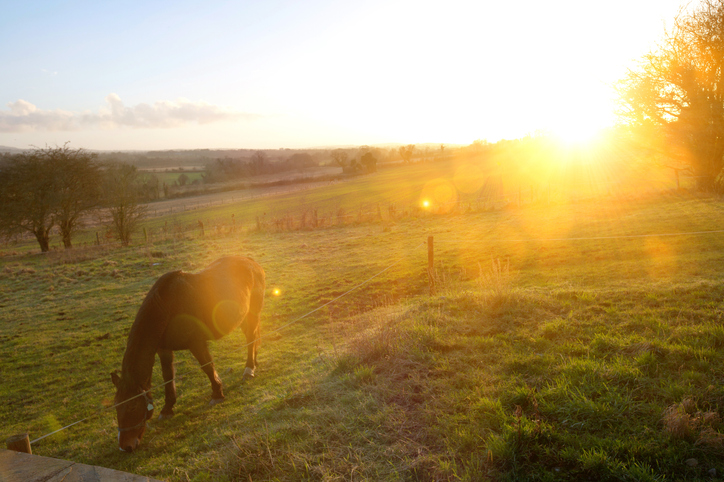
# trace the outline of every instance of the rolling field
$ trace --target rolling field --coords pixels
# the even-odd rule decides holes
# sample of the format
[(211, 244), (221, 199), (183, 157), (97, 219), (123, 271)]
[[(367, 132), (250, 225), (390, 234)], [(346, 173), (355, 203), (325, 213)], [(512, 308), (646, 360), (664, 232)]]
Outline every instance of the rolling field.
[[(78, 420), (87, 420), (32, 444), (34, 453), (171, 480), (708, 480), (724, 474), (724, 325), (724, 201), (668, 191), (642, 196), (624, 196), (610, 188), (574, 198), (517, 185), (492, 188), (488, 174), (451, 162), (392, 167), (375, 174), (286, 195), (258, 198), (148, 220), (131, 248), (103, 245), (34, 255), (32, 245), (2, 248), (20, 253), (0, 257), (0, 410), (4, 437), (28, 431), (32, 440)], [(245, 340), (240, 330), (210, 346), (225, 387), (226, 402), (210, 408), (208, 382), (189, 352), (177, 353), (178, 395), (174, 419), (151, 423), (138, 452), (130, 455), (118, 451), (110, 372), (120, 367), (128, 332), (142, 298), (158, 276), (173, 269), (198, 270), (224, 254), (243, 254), (255, 259), (266, 269), (268, 286), (256, 379), (242, 383)], [(436, 294), (428, 295), (426, 237), (434, 235)], [(94, 231), (80, 235), (76, 244), (95, 241)], [(154, 372), (154, 386), (162, 383), (159, 367)]]

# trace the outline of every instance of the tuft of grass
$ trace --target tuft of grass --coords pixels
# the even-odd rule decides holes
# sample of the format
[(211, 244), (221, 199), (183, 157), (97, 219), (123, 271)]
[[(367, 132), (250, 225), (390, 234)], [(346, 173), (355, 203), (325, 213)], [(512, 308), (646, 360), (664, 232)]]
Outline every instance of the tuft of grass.
[(513, 276), (510, 270), (510, 264), (509, 259), (492, 258), (488, 268), (483, 268), (482, 264), (478, 262), (479, 275), (477, 279), (477, 283), (483, 295), (492, 297), (495, 300), (504, 300), (509, 298), (512, 293), (513, 280)]

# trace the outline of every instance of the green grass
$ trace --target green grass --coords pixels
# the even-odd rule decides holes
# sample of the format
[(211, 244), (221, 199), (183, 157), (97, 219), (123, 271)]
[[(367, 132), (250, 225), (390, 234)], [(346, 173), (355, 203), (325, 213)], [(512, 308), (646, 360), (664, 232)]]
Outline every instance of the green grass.
[(175, 182), (178, 182), (179, 178), (182, 174), (185, 174), (187, 178), (187, 184), (190, 185), (194, 180), (203, 181), (203, 177), (204, 171), (188, 171), (184, 170), (182, 171), (176, 170), (171, 172), (167, 171), (153, 172), (145, 172), (143, 173), (149, 176), (153, 175), (157, 177), (161, 186), (165, 184), (169, 186), (174, 185)]
[[(106, 245), (33, 255), (25, 245), (8, 248), (23, 254), (0, 257), (0, 413), (5, 437), (27, 431), (32, 439), (87, 416), (91, 419), (34, 444), (34, 453), (172, 480), (708, 480), (711, 468), (723, 474), (724, 356), (723, 300), (724, 238), (719, 234), (636, 237), (722, 229), (724, 203), (712, 199), (673, 195), (567, 203), (532, 203), (522, 207), (419, 210), (416, 206), (426, 185), (433, 179), (454, 179), (454, 165), (413, 165), (402, 189), (395, 169), (298, 194), (262, 199), (174, 216), (168, 224), (189, 225), (200, 219), (226, 219), (236, 212), (237, 229), (222, 228), (159, 234), (126, 250)], [(257, 378), (242, 384), (244, 335), (236, 332), (211, 346), (228, 400), (209, 408), (209, 383), (187, 351), (177, 355), (179, 397), (176, 418), (163, 422), (153, 421), (137, 454), (120, 454), (115, 443), (115, 410), (106, 410), (115, 394), (108, 373), (120, 367), (128, 331), (143, 296), (158, 276), (173, 269), (198, 270), (223, 254), (249, 254), (266, 268), (269, 289), (262, 319), (264, 335)], [(256, 215), (298, 217), (307, 209), (359, 211), (395, 202), (400, 216), (354, 220), (343, 225), (313, 229), (255, 230)], [(435, 236), (437, 295), (428, 296), (426, 236)], [(277, 332), (281, 327), (396, 263), (393, 267), (336, 302)], [(165, 219), (148, 221), (147, 229), (160, 229)], [(154, 384), (160, 384), (160, 369), (154, 370)]]

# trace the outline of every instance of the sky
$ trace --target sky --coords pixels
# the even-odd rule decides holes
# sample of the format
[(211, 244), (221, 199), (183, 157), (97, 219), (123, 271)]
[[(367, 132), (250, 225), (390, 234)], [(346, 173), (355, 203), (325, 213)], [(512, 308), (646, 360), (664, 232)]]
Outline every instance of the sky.
[(225, 148), (293, 148), (412, 143), (469, 144), (478, 139), (517, 138), (541, 129), (574, 138), (615, 122), (613, 84), (647, 52), (653, 49), (682, 6), (682, 0), (612, 0), (592, 3), (578, 0), (466, 1), (385, 0), (143, 1), (0, 1), (0, 146), (23, 148), (58, 145), (103, 150), (135, 150)]

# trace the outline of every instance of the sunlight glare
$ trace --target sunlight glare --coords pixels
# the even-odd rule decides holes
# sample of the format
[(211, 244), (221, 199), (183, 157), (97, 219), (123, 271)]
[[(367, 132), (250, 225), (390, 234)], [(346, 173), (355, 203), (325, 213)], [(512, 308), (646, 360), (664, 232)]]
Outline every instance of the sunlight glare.
[(553, 137), (563, 144), (569, 146), (580, 146), (589, 144), (595, 140), (601, 133), (603, 127), (583, 122), (571, 122), (569, 123), (562, 123), (552, 128), (552, 133)]
[(607, 128), (615, 124), (615, 103), (610, 89), (594, 90), (581, 87), (573, 88), (566, 99), (553, 109), (549, 113), (545, 129), (562, 144), (569, 146), (583, 146), (591, 143)]

